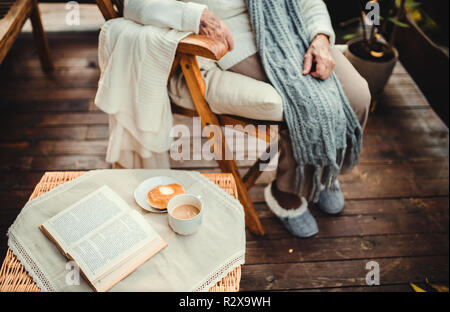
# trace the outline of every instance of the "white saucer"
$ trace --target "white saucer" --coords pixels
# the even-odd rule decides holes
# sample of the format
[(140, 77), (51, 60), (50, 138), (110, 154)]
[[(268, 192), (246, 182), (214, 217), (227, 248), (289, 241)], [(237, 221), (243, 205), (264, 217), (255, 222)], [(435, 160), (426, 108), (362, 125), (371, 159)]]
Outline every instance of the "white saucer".
[(162, 210), (151, 207), (147, 200), (147, 195), (150, 190), (160, 185), (175, 184), (183, 185), (179, 181), (174, 178), (166, 176), (159, 176), (153, 177), (148, 179), (144, 181), (135, 189), (134, 194), (135, 200), (138, 205), (142, 208), (148, 211), (156, 213), (166, 213), (167, 209)]

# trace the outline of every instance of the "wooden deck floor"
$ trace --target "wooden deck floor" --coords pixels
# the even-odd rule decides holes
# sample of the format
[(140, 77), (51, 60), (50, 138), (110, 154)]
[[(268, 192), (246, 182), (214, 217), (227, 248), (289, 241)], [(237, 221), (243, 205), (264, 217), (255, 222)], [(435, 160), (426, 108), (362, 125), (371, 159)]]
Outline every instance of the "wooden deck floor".
[[(436, 116), (405, 70), (399, 64), (396, 68), (377, 111), (370, 118), (364, 140), (364, 150), (360, 164), (353, 173), (341, 178), (342, 187), (347, 200), (345, 212), (333, 218), (313, 210), (321, 231), (316, 237), (304, 240), (292, 238), (263, 203), (262, 189), (271, 178), (271, 174), (263, 175), (250, 192), (269, 234), (262, 238), (248, 233), (246, 264), (243, 268), (241, 290), (326, 290), (330, 291), (355, 290), (409, 290), (408, 282), (422, 282), (427, 278), (436, 282), (448, 282), (449, 222), (449, 187), (448, 130)], [(50, 34), (50, 44), (57, 68), (53, 76), (44, 76), (39, 67), (39, 62), (29, 35), (22, 36), (15, 45), (0, 69), (0, 234), (0, 257), (6, 253), (6, 231), (17, 215), (45, 170), (87, 170), (110, 167), (104, 160), (108, 136), (107, 116), (94, 108), (93, 101), (99, 76), (97, 65), (97, 38), (95, 33)], [(366, 263), (373, 260), (380, 264), (382, 287), (365, 287)], [(219, 171), (215, 162), (184, 161), (171, 163), (174, 168), (191, 169), (203, 171)], [(189, 119), (177, 118), (178, 123), (188, 123)], [(249, 164), (241, 161), (242, 169)]]

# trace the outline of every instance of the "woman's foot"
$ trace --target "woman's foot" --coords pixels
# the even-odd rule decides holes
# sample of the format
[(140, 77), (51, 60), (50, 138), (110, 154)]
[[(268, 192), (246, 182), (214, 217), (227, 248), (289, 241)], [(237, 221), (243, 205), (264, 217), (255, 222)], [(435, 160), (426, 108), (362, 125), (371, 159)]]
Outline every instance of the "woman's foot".
[(277, 183), (271, 183), (271, 193), (279, 205), (284, 209), (288, 210), (295, 209), (301, 206), (302, 202), (301, 197), (298, 196), (293, 194), (280, 191), (277, 187)]
[(318, 233), (318, 227), (314, 218), (310, 213), (308, 209), (308, 205), (306, 200), (290, 194), (280, 202), (287, 204), (287, 208), (282, 207), (277, 199), (276, 199), (272, 190), (275, 189), (275, 194), (280, 195), (275, 185), (273, 188), (272, 183), (265, 188), (264, 193), (265, 201), (274, 214), (278, 217), (289, 232), (293, 235), (302, 238), (310, 237)]
[(345, 203), (344, 197), (340, 188), (339, 181), (335, 180), (334, 190), (322, 190), (319, 197), (318, 206), (323, 212), (330, 214), (339, 214), (343, 210)]

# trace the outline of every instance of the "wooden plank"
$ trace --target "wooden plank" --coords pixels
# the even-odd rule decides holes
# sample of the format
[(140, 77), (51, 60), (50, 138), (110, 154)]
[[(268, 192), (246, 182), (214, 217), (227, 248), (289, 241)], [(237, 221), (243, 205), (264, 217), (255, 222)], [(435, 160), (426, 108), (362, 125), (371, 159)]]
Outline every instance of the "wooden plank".
[(448, 211), (449, 205), (449, 197), (440, 197), (438, 198), (415, 198), (393, 199), (385, 199), (373, 201), (374, 200), (348, 200), (345, 205), (345, 209), (342, 214), (343, 215), (379, 214), (383, 214), (390, 213), (394, 214), (415, 213), (427, 213)]
[[(52, 46), (52, 55), (54, 58), (55, 65), (57, 65), (57, 69), (55, 73), (60, 75), (64, 73), (76, 73), (86, 69), (87, 73), (87, 76), (99, 76), (100, 72), (98, 65), (98, 57), (96, 52), (89, 48), (87, 49), (80, 47), (80, 53), (59, 52), (53, 48), (53, 43)], [(19, 57), (22, 62), (17, 64), (14, 69), (12, 66), (14, 61), (18, 61), (17, 55), (13, 55), (10, 59), (9, 57), (5, 60), (5, 64), (8, 69), (7, 75), (18, 78), (33, 77), (42, 77), (49, 79), (54, 75), (47, 75), (44, 73), (39, 73), (40, 69), (40, 62), (36, 57), (35, 53), (26, 52), (22, 52), (21, 48), (12, 47), (12, 52), (19, 50)], [(28, 45), (32, 44), (28, 41)], [(2, 77), (3, 80), (6, 77)]]
[(391, 85), (402, 86), (400, 85), (414, 86), (417, 88), (419, 88), (412, 78), (411, 77), (407, 72), (403, 73), (393, 73), (388, 81), (388, 84), (386, 85)]
[(43, 92), (39, 89), (30, 89), (26, 92), (22, 92), (22, 89), (18, 89), (14, 88), (4, 89), (0, 92), (0, 96), (5, 99), (12, 99), (22, 101), (33, 99), (41, 100), (42, 101), (47, 100), (51, 101), (62, 100), (69, 100), (90, 99), (94, 99), (97, 89), (96, 87), (91, 87), (89, 88), (66, 88), (62, 89), (58, 88), (50, 88)]
[(317, 261), (331, 261), (367, 258), (402, 257), (448, 255), (449, 244), (447, 232), (443, 234), (409, 234), (355, 237), (312, 239), (297, 239), (291, 236), (282, 239), (272, 240), (257, 240), (247, 242), (246, 249), (246, 264), (264, 264), (287, 263), (295, 263)]
[(7, 231), (26, 202), (31, 194), (31, 190), (29, 191), (13, 191), (10, 190), (6, 191), (0, 191), (0, 197), (2, 200), (2, 205), (0, 211), (0, 228), (1, 232), (0, 239), (0, 259), (3, 259), (6, 254), (7, 246), (7, 241), (8, 237), (6, 235)]
[(82, 170), (105, 169), (111, 168), (111, 165), (105, 162), (105, 157), (103, 156), (78, 155), (56, 156), (39, 156), (35, 157), (31, 156), (24, 156), (18, 157), (7, 155), (0, 155), (0, 160), (4, 162), (0, 166), (0, 170), (9, 171), (52, 171), (77, 170)]
[(30, 128), (14, 127), (12, 131), (0, 131), (0, 141), (12, 141), (31, 140), (29, 141), (38, 140), (81, 140), (85, 138), (87, 133), (87, 126), (78, 126), (61, 127), (57, 127), (47, 128)]
[(7, 230), (11, 225), (22, 208), (28, 200), (29, 196), (31, 195), (31, 191), (0, 191), (0, 195), (2, 199), (2, 209), (0, 209), (0, 229), (5, 229), (2, 233), (1, 238), (5, 236)]
[[(68, 141), (40, 141), (37, 145), (33, 150), (32, 155), (49, 155), (53, 156), (58, 155), (97, 155), (104, 156), (106, 153), (108, 142), (106, 141)], [(0, 147), (1, 150), (1, 144)]]
[[(417, 197), (415, 198), (385, 199), (370, 199), (346, 200), (344, 210), (338, 215), (343, 216), (375, 215), (380, 214), (400, 214), (419, 213), (444, 212), (449, 210), (449, 197), (443, 197), (425, 198)], [(269, 209), (266, 203), (264, 202), (255, 204), (258, 213), (261, 218), (273, 217), (273, 213)], [(310, 209), (316, 209), (317, 207), (311, 205)]]
[(84, 112), (88, 110), (91, 103), (91, 100), (58, 101), (20, 101), (0, 99), (0, 111), (4, 113), (24, 113), (37, 112), (41, 113), (56, 112)]
[(86, 137), (87, 140), (93, 140), (108, 139), (109, 137), (109, 126), (103, 125), (90, 125), (88, 128), (87, 134)]
[[(70, 68), (63, 71), (61, 67), (58, 67), (55, 74), (44, 76), (45, 75), (39, 76), (32, 74), (23, 74), (20, 76), (8, 75), (0, 79), (1, 84), (0, 89), (0, 95), (7, 91), (7, 89), (11, 89), (15, 90), (25, 88), (28, 90), (33, 89), (39, 89), (43, 88), (47, 89), (68, 88), (95, 88), (98, 84), (100, 71), (87, 68), (83, 68), (79, 70), (75, 70)], [(9, 82), (14, 78), (14, 83), (13, 85)], [(18, 101), (14, 97), (9, 100)], [(22, 69), (26, 71), (29, 69)]]
[(359, 292), (384, 292), (382, 293), (389, 292), (413, 292), (412, 288), (411, 288), (410, 284), (397, 284), (393, 285), (370, 286), (350, 287), (340, 287), (326, 288), (312, 289), (290, 290), (296, 292), (296, 291), (303, 292)]
[[(21, 190), (21, 191), (25, 190), (32, 191), (36, 185), (40, 180), (44, 172), (24, 172), (26, 173), (20, 172), (21, 173), (13, 172), (0, 172), (0, 190), (5, 190), (9, 191), (16, 190)], [(2, 193), (2, 200), (4, 197), (7, 193)], [(5, 202), (3, 207), (7, 207)]]
[(360, 163), (414, 160), (412, 161), (439, 158), (448, 158), (448, 149), (442, 148), (449, 145), (449, 141), (448, 134), (444, 132), (435, 132), (433, 133), (420, 133), (413, 135), (398, 134), (388, 135), (364, 135), (363, 148), (360, 158)]
[(420, 90), (414, 82), (408, 75), (404, 75), (400, 79), (393, 77), (386, 86), (384, 90), (384, 94), (388, 96), (392, 95), (409, 96), (414, 96), (422, 99), (426, 102), (426, 98), (423, 95)]
[(442, 159), (440, 160), (396, 163), (372, 166), (368, 165), (360, 165), (353, 170), (350, 174), (341, 176), (342, 188), (345, 197), (351, 199), (362, 198), (381, 198), (404, 197), (448, 195), (448, 159)]
[(383, 93), (380, 98), (378, 105), (401, 108), (424, 108), (429, 107), (428, 102), (425, 97), (410, 76), (406, 73), (402, 74), (393, 74), (389, 80), (385, 88)]
[[(68, 49), (67, 40), (70, 40), (72, 44), (70, 47), (76, 46), (82, 52), (87, 49), (94, 51), (98, 46), (98, 37), (100, 29), (93, 31), (87, 31), (82, 33), (70, 32), (52, 32), (48, 33), (48, 38), (53, 51), (60, 54), (65, 53), (68, 55), (76, 55), (75, 51)], [(37, 52), (35, 51), (30, 51), (29, 46), (34, 39), (30, 32), (22, 32), (12, 49), (17, 50), (16, 56), (20, 52), (19, 57), (23, 57), (26, 59), (35, 58), (31, 56)], [(65, 23), (65, 20), (61, 21)], [(9, 55), (7, 59), (10, 59)]]
[[(319, 232), (313, 239), (336, 237), (354, 237), (372, 235), (409, 234), (426, 233), (448, 233), (449, 228), (448, 221), (449, 223), (448, 211), (442, 212), (436, 212), (425, 214), (401, 214), (397, 215), (393, 214), (369, 215), (347, 216), (337, 216), (331, 217), (322, 215), (318, 212), (314, 210), (312, 212), (316, 217), (319, 229)], [(276, 240), (284, 238), (288, 238), (292, 236), (275, 216), (270, 218), (261, 218), (262, 225), (268, 229), (265, 239), (270, 240)], [(260, 239), (247, 231), (247, 242)]]
[[(65, 84), (70, 82), (71, 79), (77, 85), (76, 79), (80, 80), (80, 84), (85, 78), (91, 86), (91, 82), (98, 79), (100, 75), (100, 72), (98, 68), (93, 66), (81, 67), (74, 67), (62, 66), (60, 63), (55, 69), (50, 76), (38, 68), (24, 68), (16, 63), (12, 64), (11, 58), (8, 57), (2, 65), (4, 74), (0, 78), (2, 82), (18, 81), (18, 83), (23, 85), (28, 81), (37, 86), (43, 83), (36, 80), (41, 79), (48, 83), (52, 81), (60, 79)], [(52, 54), (55, 55), (54, 50), (52, 45)], [(60, 56), (67, 58), (70, 56)]]
[[(312, 288), (337, 287), (345, 287), (366, 286), (365, 278), (368, 271), (365, 269), (366, 263), (374, 259), (361, 260), (322, 262), (298, 263), (247, 265), (242, 267), (241, 291), (284, 290)], [(380, 266), (380, 278), (381, 284), (403, 284), (413, 282), (423, 282), (427, 277), (431, 280), (440, 280), (448, 281), (448, 262), (449, 260), (447, 256), (431, 257), (396, 258), (380, 259), (376, 259)]]
[(106, 157), (102, 156), (69, 155), (71, 156), (65, 156), (39, 157), (35, 157), (30, 165), (30, 170), (42, 170), (43, 168), (47, 168), (46, 170), (54, 171), (69, 170), (83, 170), (106, 169), (110, 169), (111, 165), (105, 162), (105, 158)]
[(393, 71), (393, 75), (402, 74), (408, 74), (407, 70), (405, 68), (401, 62), (397, 62), (395, 66), (394, 67)]
[(426, 109), (430, 106), (427, 101), (419, 96), (419, 94), (411, 95), (404, 95), (392, 94), (384, 93), (380, 98), (377, 104), (378, 108), (382, 106), (386, 108), (401, 109)]
[[(56, 57), (54, 61), (55, 66), (72, 70), (72, 69), (76, 70), (78, 68), (94, 68), (99, 75), (100, 71), (98, 68), (98, 56), (94, 53), (89, 50), (80, 55), (73, 54), (65, 55), (56, 53)], [(37, 71), (40, 65), (39, 61), (34, 58), (27, 58), (20, 64), (21, 70), (28, 70)], [(28, 75), (28, 73), (22, 73), (22, 77)], [(52, 50), (53, 52), (53, 45)]]
[[(2, 209), (0, 209), (0, 212), (7, 214), (14, 210), (15, 214), (16, 216), (20, 210), (25, 204), (28, 200), (31, 194), (32, 194), (32, 190), (11, 190), (7, 191), (3, 190), (0, 190), (0, 195), (2, 199)], [(8, 227), (12, 224), (9, 222)]]
[(102, 112), (92, 111), (91, 112), (69, 113), (52, 113), (40, 114), (30, 113), (14, 115), (6, 115), (0, 117), (1, 122), (1, 128), (11, 129), (19, 125), (30, 127), (51, 127), (89, 125), (108, 124), (108, 116)]
[(31, 146), (29, 142), (10, 142), (12, 143), (7, 142), (3, 142), (1, 143), (0, 144), (0, 152), (3, 154), (10, 154), (8, 155), (15, 154), (13, 155), (28, 153), (31, 148)]
[(73, 125), (80, 125), (103, 124), (108, 124), (108, 116), (101, 112), (97, 112), (93, 112), (79, 113), (68, 113), (44, 115), (42, 119), (39, 124), (39, 126), (50, 126)]
[(412, 135), (417, 133), (448, 132), (448, 128), (444, 124), (437, 116), (431, 108), (424, 109), (402, 110), (396, 110), (381, 106), (373, 115), (369, 116), (368, 123), (364, 133), (368, 134), (389, 135), (405, 133), (405, 135)]
[[(341, 186), (344, 195), (346, 199), (404, 198), (417, 197), (447, 196), (449, 194), (448, 185), (448, 159), (441, 159), (412, 162), (393, 162), (373, 165), (369, 164), (360, 164), (349, 174), (340, 176)], [(250, 194), (254, 202), (264, 202), (263, 193), (264, 184), (268, 183), (275, 173), (271, 171), (272, 175), (267, 174), (262, 176), (254, 187), (250, 190)]]

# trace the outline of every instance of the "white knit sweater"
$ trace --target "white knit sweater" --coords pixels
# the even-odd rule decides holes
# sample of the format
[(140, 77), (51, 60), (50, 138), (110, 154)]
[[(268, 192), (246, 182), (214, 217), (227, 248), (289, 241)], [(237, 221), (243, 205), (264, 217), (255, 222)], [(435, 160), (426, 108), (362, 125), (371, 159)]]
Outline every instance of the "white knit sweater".
[[(167, 27), (183, 31), (198, 33), (201, 15), (206, 7), (220, 17), (229, 28), (233, 35), (235, 44), (234, 50), (225, 55), (218, 63), (221, 68), (225, 70), (233, 66), (241, 61), (257, 52), (256, 41), (250, 23), (246, 5), (244, 0), (183, 0), (179, 1), (173, 0), (125, 0), (128, 1), (141, 1), (142, 11), (146, 12), (145, 16), (140, 16), (138, 12), (134, 13), (128, 12), (125, 15), (129, 18), (147, 25), (152, 25), (162, 27)], [(298, 0), (304, 13), (303, 17), (311, 40), (318, 34), (322, 33), (328, 36), (333, 46), (335, 40), (335, 36), (326, 6), (322, 0)]]

